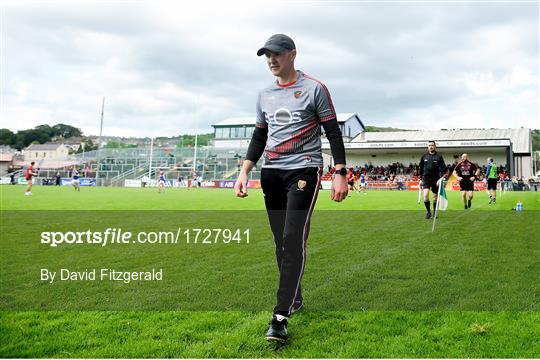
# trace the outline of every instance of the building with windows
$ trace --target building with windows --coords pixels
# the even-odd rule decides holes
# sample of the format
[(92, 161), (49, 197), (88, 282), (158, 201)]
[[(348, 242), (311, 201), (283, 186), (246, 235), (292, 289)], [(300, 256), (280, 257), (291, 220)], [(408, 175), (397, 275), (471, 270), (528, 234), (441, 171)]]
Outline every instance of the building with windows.
[(23, 152), (25, 162), (35, 161), (50, 160), (62, 160), (68, 157), (70, 148), (63, 144), (55, 143), (47, 143), (45, 144), (30, 144)]

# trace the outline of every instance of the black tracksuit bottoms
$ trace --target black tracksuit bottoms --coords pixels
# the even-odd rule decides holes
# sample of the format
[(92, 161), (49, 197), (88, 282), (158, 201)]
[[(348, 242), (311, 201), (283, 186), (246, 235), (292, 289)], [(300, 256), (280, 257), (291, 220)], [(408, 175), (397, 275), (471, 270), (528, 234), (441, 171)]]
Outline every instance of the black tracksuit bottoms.
[(306, 248), (310, 225), (310, 219), (316, 202), (322, 174), (322, 168), (316, 167), (306, 167), (299, 169), (288, 170), (268, 168), (263, 167), (261, 171), (261, 184), (264, 194), (266, 207), (270, 225), (274, 238), (276, 249), (276, 258), (279, 271), (279, 287), (277, 293), (277, 304), (274, 309), (274, 313), (289, 317), (295, 300), (302, 301), (301, 287), (300, 285), (306, 262)]

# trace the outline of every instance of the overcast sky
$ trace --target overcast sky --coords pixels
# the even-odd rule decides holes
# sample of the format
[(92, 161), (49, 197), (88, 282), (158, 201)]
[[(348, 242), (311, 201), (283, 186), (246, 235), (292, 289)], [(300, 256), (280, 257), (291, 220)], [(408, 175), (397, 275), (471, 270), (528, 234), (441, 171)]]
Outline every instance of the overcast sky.
[(296, 67), (324, 82), (330, 90), (337, 112), (355, 112), (368, 125), (423, 129), (486, 127), (510, 128), (524, 127), (539, 128), (539, 2), (308, 2), (210, 2), (199, 0), (173, 3), (155, 1), (77, 2), (8, 2), (2, 4), (2, 36), (3, 110), (1, 127), (17, 130), (47, 124), (65, 123), (79, 127), (87, 134), (98, 134), (101, 99), (105, 96), (104, 134), (123, 136), (163, 136), (212, 131), (211, 124), (229, 117), (253, 116), (258, 91), (274, 81), (262, 57), (256, 57), (256, 50), (274, 33), (286, 33), (295, 40), (298, 52)]

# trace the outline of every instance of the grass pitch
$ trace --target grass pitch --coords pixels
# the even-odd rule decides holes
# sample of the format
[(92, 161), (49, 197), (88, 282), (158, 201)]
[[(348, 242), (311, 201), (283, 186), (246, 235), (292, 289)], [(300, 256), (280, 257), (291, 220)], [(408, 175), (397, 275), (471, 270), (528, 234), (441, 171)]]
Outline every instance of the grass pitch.
[[(540, 197), (537, 193), (506, 193), (499, 197), (496, 205), (488, 205), (487, 194), (476, 192), (472, 211), (463, 211), (457, 192), (449, 192), (450, 208), (439, 218), (436, 232), (431, 234), (431, 222), (423, 219), (423, 204), (417, 205), (417, 192), (372, 191), (367, 195), (354, 194), (341, 204), (331, 202), (327, 190), (320, 193), (308, 246), (308, 262), (303, 284), (307, 308), (290, 319), (290, 343), (277, 348), (265, 342), (263, 336), (270, 316), (277, 277), (270, 234), (259, 210), (264, 209), (261, 191), (252, 189), (247, 199), (236, 199), (229, 190), (193, 189), (168, 189), (165, 194), (158, 194), (156, 189), (84, 188), (78, 194), (68, 187), (34, 187), (32, 197), (25, 197), (21, 186), (2, 186), (1, 190), (2, 232), (0, 247), (2, 254), (2, 288), (0, 322), (0, 357), (344, 357), (521, 357), (536, 358), (540, 356), (539, 266), (540, 248), (538, 244)], [(223, 246), (204, 250), (200, 247), (187, 249), (184, 257), (202, 260), (184, 264), (186, 270), (193, 269), (191, 275), (170, 283), (168, 290), (151, 293), (160, 305), (157, 309), (146, 309), (137, 302), (119, 311), (95, 310), (83, 302), (80, 310), (37, 310), (44, 286), (32, 282), (37, 256), (33, 248), (36, 239), (16, 235), (27, 233), (12, 223), (13, 217), (45, 212), (60, 215), (64, 222), (69, 222), (69, 214), (82, 214), (78, 210), (102, 210), (120, 222), (129, 210), (186, 210), (196, 216), (205, 216), (201, 209), (223, 210), (223, 222), (235, 223), (233, 214), (240, 213), (247, 223), (258, 229), (261, 238), (248, 246), (234, 248)], [(183, 257), (151, 248), (135, 260), (113, 249), (106, 253), (92, 248), (80, 255), (67, 247), (50, 250), (50, 261), (76, 265), (83, 255), (90, 260), (120, 258), (128, 264), (147, 264), (160, 259), (167, 267)], [(211, 310), (207, 288), (222, 289), (221, 299), (233, 302), (231, 309)], [(162, 293), (180, 293), (198, 307), (186, 312)], [(216, 264), (229, 269), (250, 267), (250, 273), (232, 273), (228, 280), (214, 276)], [(40, 226), (41, 219), (28, 216), (21, 226)], [(524, 213), (511, 211), (518, 200), (524, 203)], [(128, 296), (119, 288), (116, 296), (121, 306)], [(149, 296), (149, 292), (142, 291), (133, 298)]]

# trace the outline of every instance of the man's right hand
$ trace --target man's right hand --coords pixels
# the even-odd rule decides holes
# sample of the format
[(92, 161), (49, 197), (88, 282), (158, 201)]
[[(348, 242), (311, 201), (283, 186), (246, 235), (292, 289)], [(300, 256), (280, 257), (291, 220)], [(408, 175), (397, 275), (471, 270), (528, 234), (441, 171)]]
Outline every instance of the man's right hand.
[(248, 192), (247, 187), (248, 177), (246, 173), (242, 172), (240, 172), (240, 174), (237, 179), (234, 187), (235, 193), (237, 197), (243, 198), (248, 196)]

